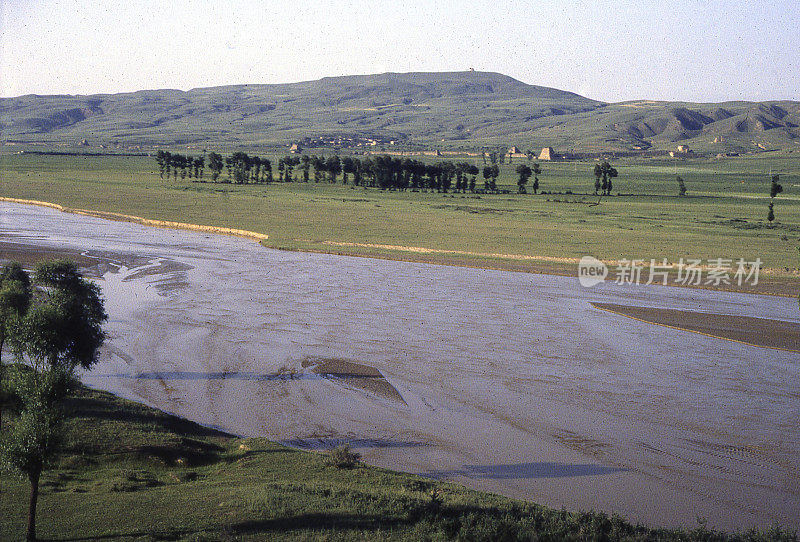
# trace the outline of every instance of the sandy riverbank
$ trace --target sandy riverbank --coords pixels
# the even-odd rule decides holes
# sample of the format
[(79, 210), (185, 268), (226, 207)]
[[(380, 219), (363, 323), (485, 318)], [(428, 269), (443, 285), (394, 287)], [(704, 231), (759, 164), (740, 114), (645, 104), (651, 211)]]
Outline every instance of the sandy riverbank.
[(668, 327), (684, 330), (761, 347), (785, 350), (800, 353), (800, 324), (792, 322), (737, 315), (737, 316), (661, 308), (618, 305), (607, 303), (592, 303), (597, 308), (639, 320)]
[(209, 233), (229, 235), (261, 241), (268, 239), (268, 235), (246, 230), (231, 228), (151, 219), (125, 214), (91, 210), (69, 208), (49, 202), (5, 197), (0, 197), (0, 201), (30, 205), (35, 205), (54, 209), (63, 212), (96, 217), (112, 220), (118, 220), (136, 223), (147, 226), (164, 228), (179, 229)]

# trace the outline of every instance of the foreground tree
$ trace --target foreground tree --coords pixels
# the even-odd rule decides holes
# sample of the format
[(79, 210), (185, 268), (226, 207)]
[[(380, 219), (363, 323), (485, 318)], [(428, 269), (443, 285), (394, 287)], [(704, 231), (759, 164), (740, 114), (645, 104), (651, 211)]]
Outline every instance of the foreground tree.
[[(18, 354), (27, 355), (29, 359), (46, 358), (50, 365), (61, 365), (73, 369), (78, 366), (87, 369), (95, 362), (99, 349), (105, 338), (102, 325), (107, 319), (99, 287), (84, 279), (72, 261), (55, 261), (41, 264), (36, 268), (34, 276), (35, 284), (41, 288), (19, 329), (19, 340), (16, 346)], [(48, 323), (42, 320), (42, 310), (53, 319)]]
[(36, 515), (39, 493), (39, 484), (41, 475), (56, 455), (62, 439), (63, 408), (61, 401), (73, 387), (74, 378), (71, 373), (61, 367), (48, 367), (43, 369), (30, 369), (18, 371), (15, 375), (14, 391), (21, 404), (22, 408), (13, 425), (0, 446), (0, 456), (4, 466), (18, 472), (28, 478), (31, 487), (29, 502), (26, 541), (36, 541)]
[(29, 276), (19, 263), (13, 262), (5, 265), (0, 273), (0, 433), (2, 429), (2, 415), (6, 397), (3, 385), (4, 368), (2, 360), (2, 352), (7, 339), (19, 321), (26, 313), (31, 301), (31, 286)]
[(31, 304), (24, 316), (15, 323), (10, 342), (18, 361), (26, 365), (16, 373), (14, 391), (21, 408), (0, 449), (3, 463), (28, 477), (31, 484), (27, 540), (36, 540), (35, 521), (41, 473), (58, 449), (64, 400), (72, 388), (77, 367), (88, 369), (94, 364), (105, 337), (101, 325), (107, 318), (98, 286), (83, 279), (74, 263), (65, 260), (40, 264), (34, 274), (35, 289)]

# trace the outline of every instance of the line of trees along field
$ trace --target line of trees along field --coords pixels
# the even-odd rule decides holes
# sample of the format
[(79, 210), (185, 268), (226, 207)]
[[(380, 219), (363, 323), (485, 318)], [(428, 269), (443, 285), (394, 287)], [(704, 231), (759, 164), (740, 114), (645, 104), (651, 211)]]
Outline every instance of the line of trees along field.
[[(400, 190), (472, 193), (508, 193), (508, 190), (500, 190), (496, 184), (501, 168), (495, 163), (480, 168), (476, 165), (465, 162), (441, 161), (437, 163), (428, 163), (408, 158), (396, 158), (385, 154), (361, 159), (349, 156), (288, 155), (277, 160), (277, 177), (269, 159), (237, 152), (227, 157), (212, 152), (206, 157), (195, 157), (159, 150), (156, 156), (160, 178), (192, 179), (196, 182), (206, 182), (205, 168), (207, 163), (211, 182), (242, 184), (252, 184), (273, 182), (338, 183), (390, 190)], [(533, 191), (538, 193), (541, 168), (537, 162), (531, 167), (522, 163), (516, 168), (518, 193), (526, 193), (530, 176), (534, 176)]]

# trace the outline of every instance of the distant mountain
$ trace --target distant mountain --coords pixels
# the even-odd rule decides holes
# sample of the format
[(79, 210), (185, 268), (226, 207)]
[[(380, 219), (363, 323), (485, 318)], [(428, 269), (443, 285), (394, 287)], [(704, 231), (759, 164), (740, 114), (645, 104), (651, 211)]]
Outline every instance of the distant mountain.
[(483, 146), (514, 145), (527, 150), (550, 146), (564, 152), (589, 152), (673, 149), (679, 141), (705, 153), (795, 147), (800, 139), (800, 102), (730, 102), (722, 104), (698, 104), (643, 101), (608, 104), (556, 89), (526, 84), (501, 74), (471, 71), (446, 73), (416, 73), (334, 77), (292, 84), (224, 86), (189, 90), (151, 90), (117, 94), (81, 96), (26, 96), (0, 99), (0, 131), (4, 141), (63, 143), (75, 144), (85, 139), (91, 144), (236, 146), (279, 145), (315, 138), (351, 140), (352, 144), (372, 140), (441, 148), (475, 148)]

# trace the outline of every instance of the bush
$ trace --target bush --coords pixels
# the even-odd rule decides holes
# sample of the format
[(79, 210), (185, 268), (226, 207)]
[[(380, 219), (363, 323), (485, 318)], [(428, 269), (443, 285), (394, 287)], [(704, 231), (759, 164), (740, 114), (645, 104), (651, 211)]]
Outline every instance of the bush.
[(353, 452), (348, 444), (345, 443), (331, 450), (326, 456), (325, 461), (330, 466), (341, 469), (345, 469), (354, 468), (359, 462), (361, 456), (358, 452)]

